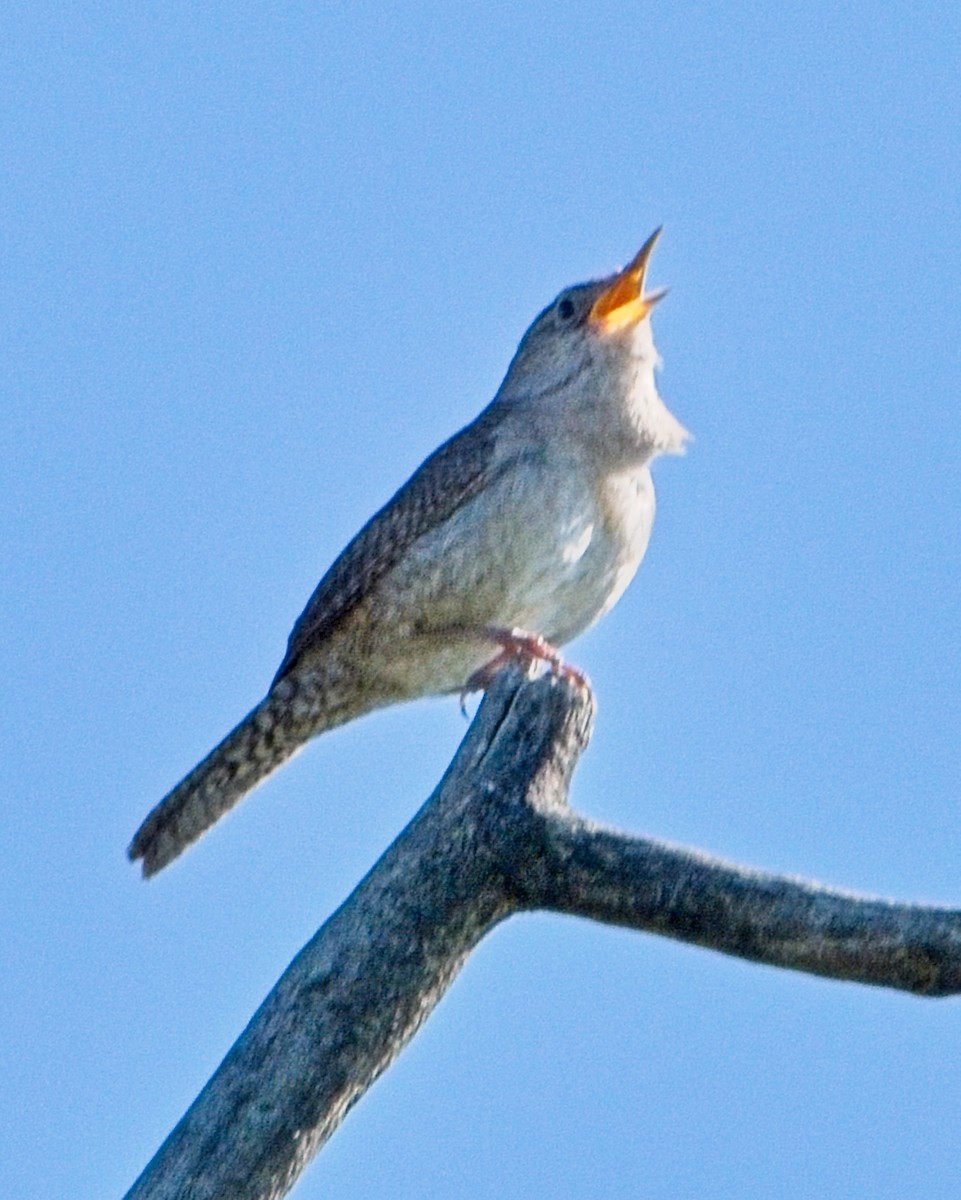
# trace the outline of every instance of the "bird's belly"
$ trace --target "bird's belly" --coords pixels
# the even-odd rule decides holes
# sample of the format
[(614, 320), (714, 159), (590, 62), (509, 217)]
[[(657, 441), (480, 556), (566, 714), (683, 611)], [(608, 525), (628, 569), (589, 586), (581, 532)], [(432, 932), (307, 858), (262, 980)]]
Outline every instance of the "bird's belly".
[(543, 557), (536, 585), (529, 588), (526, 596), (516, 595), (519, 619), (514, 623), (543, 635), (559, 646), (577, 636), (612, 608), (632, 580), (647, 548), (654, 514), (654, 495), (647, 470), (606, 482), (598, 493), (593, 493), (591, 506), (580, 509), (567, 523), (558, 525), (554, 539), (546, 538), (542, 544)]
[[(407, 694), (457, 690), (469, 675), (492, 657), (491, 643), (482, 633), (491, 627), (524, 629), (560, 646), (578, 635), (612, 607), (632, 579), (646, 549), (654, 512), (653, 488), (646, 468), (596, 482), (569, 472), (553, 472), (535, 486), (494, 488), (412, 549), (392, 578), (391, 663)], [(408, 608), (401, 598), (407, 593), (418, 600)]]
[[(474, 561), (474, 570), (465, 570), (466, 584), (458, 601), (471, 623), (524, 628), (560, 645), (576, 636), (609, 610), (627, 587), (646, 550), (654, 513), (654, 495), (649, 472), (643, 468), (595, 480), (574, 470), (554, 471), (519, 495), (491, 493), (486, 512), (479, 505), (476, 514), (484, 550)], [(457, 546), (451, 546), (450, 558), (458, 560)]]

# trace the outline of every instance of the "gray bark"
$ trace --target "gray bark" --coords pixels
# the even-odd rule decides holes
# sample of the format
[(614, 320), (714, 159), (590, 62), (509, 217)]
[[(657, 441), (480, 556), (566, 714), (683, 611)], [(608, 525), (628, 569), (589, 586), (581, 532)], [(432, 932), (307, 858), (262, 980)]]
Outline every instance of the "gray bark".
[(350, 896), (296, 957), (206, 1086), (126, 1196), (126, 1200), (272, 1200), (285, 1194), (352, 1105), (411, 1039), (483, 935), (508, 914), (533, 909), (552, 910), (666, 935), (765, 963), (937, 997), (961, 991), (961, 911), (873, 900), (735, 866), (702, 854), (598, 827), (575, 814), (566, 803), (571, 774), (590, 737), (594, 698), (571, 681), (551, 675), (530, 682), (514, 670), (503, 672), (485, 699), (445, 777), (419, 813)]

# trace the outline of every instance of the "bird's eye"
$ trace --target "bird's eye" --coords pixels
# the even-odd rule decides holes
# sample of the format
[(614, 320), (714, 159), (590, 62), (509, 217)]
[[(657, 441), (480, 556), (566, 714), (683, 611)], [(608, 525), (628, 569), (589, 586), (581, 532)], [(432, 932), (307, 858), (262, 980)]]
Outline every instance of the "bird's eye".
[(561, 319), (567, 321), (573, 317), (575, 310), (575, 306), (573, 302), (570, 298), (565, 297), (559, 302), (557, 310)]

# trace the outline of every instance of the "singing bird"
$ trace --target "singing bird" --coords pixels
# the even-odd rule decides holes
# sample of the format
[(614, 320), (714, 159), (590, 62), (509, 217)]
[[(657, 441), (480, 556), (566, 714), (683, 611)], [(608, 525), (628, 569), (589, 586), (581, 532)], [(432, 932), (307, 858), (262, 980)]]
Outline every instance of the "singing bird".
[(380, 707), (426, 695), (454, 694), (485, 687), (509, 658), (559, 660), (558, 650), (612, 608), (630, 582), (646, 551), (656, 507), (649, 465), (658, 454), (682, 452), (688, 434), (658, 395), (654, 374), (659, 365), (649, 318), (664, 289), (645, 294), (645, 278), (658, 229), (625, 268), (609, 277), (566, 288), (534, 321), (523, 337), (494, 400), (474, 421), (437, 449), (349, 544), (321, 580), (291, 632), (285, 655), (265, 697), (147, 816), (127, 851), (149, 877), (175, 858), (249, 791), (316, 735)]

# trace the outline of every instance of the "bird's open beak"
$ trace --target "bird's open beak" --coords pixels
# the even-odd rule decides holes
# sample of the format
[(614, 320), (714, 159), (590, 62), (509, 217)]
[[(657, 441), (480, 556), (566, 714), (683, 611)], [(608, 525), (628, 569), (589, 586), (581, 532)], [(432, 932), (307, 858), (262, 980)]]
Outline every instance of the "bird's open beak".
[(632, 261), (619, 273), (594, 302), (590, 314), (590, 320), (601, 332), (610, 333), (635, 325), (647, 317), (653, 308), (666, 294), (667, 288), (660, 288), (647, 295), (643, 292), (646, 273), (651, 255), (661, 233), (661, 228), (657, 228), (650, 236)]

